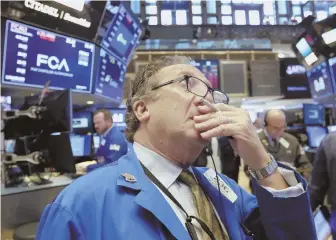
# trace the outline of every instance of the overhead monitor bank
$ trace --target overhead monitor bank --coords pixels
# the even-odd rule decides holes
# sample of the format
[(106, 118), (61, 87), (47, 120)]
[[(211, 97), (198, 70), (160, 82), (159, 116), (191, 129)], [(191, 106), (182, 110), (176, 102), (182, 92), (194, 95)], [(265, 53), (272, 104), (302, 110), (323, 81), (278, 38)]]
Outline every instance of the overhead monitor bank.
[(92, 90), (91, 86), (95, 46), (94, 44), (33, 27), (13, 21), (7, 20), (6, 29), (3, 64), (2, 83), (6, 84), (35, 87), (43, 87), (46, 82), (50, 80), (50, 89), (72, 89), (73, 91), (90, 93)]

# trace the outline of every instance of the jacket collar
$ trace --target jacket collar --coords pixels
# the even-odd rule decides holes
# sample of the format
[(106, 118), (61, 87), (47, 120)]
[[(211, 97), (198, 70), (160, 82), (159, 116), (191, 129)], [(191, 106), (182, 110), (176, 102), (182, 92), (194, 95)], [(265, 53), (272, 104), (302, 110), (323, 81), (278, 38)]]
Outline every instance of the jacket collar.
[[(181, 223), (175, 213), (156, 186), (151, 182), (145, 174), (135, 153), (131, 147), (128, 154), (118, 160), (119, 178), (118, 176), (117, 185), (121, 187), (125, 187), (129, 189), (140, 191), (134, 199), (134, 203), (135, 203), (151, 212), (170, 232), (176, 239), (186, 240), (190, 240), (190, 237), (187, 231)], [(123, 176), (124, 173), (127, 173), (135, 177), (136, 182), (131, 182), (126, 180)]]

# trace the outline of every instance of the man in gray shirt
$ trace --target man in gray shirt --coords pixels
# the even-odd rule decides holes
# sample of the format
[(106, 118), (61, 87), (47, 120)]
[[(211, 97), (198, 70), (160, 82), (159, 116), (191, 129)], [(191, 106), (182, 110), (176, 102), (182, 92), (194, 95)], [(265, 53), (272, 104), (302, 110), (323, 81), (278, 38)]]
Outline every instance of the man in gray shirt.
[(331, 206), (331, 213), (330, 224), (332, 231), (334, 240), (336, 237), (336, 131), (327, 135), (323, 140), (318, 148), (312, 172), (312, 176), (310, 188), (310, 194), (312, 209), (315, 210), (319, 205), (323, 204), (324, 199), (326, 194), (328, 193), (328, 201)]

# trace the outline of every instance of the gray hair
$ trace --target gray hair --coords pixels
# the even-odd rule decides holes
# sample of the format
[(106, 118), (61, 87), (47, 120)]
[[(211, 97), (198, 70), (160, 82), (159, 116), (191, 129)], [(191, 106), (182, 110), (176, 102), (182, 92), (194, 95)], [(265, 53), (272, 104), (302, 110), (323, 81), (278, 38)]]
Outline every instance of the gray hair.
[(190, 64), (194, 61), (190, 57), (184, 56), (174, 55), (176, 56), (166, 56), (155, 59), (144, 66), (141, 70), (137, 72), (135, 78), (131, 81), (130, 94), (127, 103), (126, 124), (127, 126), (125, 132), (127, 140), (131, 142), (135, 142), (133, 138), (135, 133), (139, 127), (140, 123), (133, 111), (133, 104), (137, 101), (141, 100), (147, 97), (151, 96), (151, 90), (154, 84), (153, 81), (150, 81), (153, 76), (163, 68), (169, 66), (179, 64)]

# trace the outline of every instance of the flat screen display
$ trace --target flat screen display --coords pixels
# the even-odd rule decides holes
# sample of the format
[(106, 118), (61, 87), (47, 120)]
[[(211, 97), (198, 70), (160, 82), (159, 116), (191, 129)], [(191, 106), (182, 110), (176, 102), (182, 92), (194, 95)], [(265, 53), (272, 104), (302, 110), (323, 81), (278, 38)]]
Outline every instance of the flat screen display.
[(281, 91), (284, 96), (289, 99), (306, 98), (311, 98), (311, 96), (305, 68), (299, 62), (297, 58), (284, 58), (280, 60), (280, 74), (281, 78), (280, 79)]
[(332, 57), (334, 58), (330, 58), (328, 61), (331, 75), (332, 79), (332, 83), (334, 87), (334, 91), (336, 94), (336, 57)]
[(327, 62), (322, 62), (322, 63), (313, 68), (309, 71), (307, 73), (308, 80), (312, 97), (314, 99), (322, 98), (331, 96), (334, 92), (333, 85)]
[(95, 94), (109, 98), (117, 102), (121, 102), (122, 100), (124, 84), (126, 69), (126, 64), (119, 60), (113, 55), (109, 53), (101, 47), (99, 54), (97, 72), (97, 76), (95, 84)]
[(105, 10), (96, 34), (96, 39), (95, 39), (99, 44), (101, 43), (103, 38), (107, 35), (107, 32), (114, 21), (114, 19), (119, 10), (120, 2), (121, 1), (113, 1), (107, 0), (106, 3)]
[(309, 146), (312, 148), (318, 148), (321, 142), (325, 136), (326, 136), (327, 132), (326, 128), (318, 126), (308, 126), (310, 127), (306, 127), (306, 131), (308, 136)]
[(127, 64), (133, 52), (136, 47), (137, 43), (142, 31), (141, 26), (138, 20), (121, 4), (117, 13), (114, 19), (102, 41), (101, 45), (105, 48), (111, 53), (115, 53), (117, 56), (119, 58)]
[(218, 60), (195, 60), (195, 67), (199, 69), (211, 83), (213, 88), (215, 89), (219, 89), (219, 64)]
[(46, 82), (50, 81), (49, 89), (72, 89), (73, 91), (91, 93), (91, 84), (95, 46), (91, 43), (86, 42), (47, 31), (23, 24), (8, 20), (6, 26), (6, 31), (3, 64), (2, 83), (14, 85), (34, 87), (43, 87)]
[(325, 111), (323, 105), (311, 104), (305, 104), (303, 105), (304, 119), (304, 123), (307, 125), (324, 125), (325, 121)]
[(113, 120), (113, 125), (116, 126), (122, 130), (124, 130), (126, 127), (126, 109), (118, 108), (114, 109), (110, 109), (110, 112), (112, 116)]
[(70, 137), (70, 141), (73, 154), (74, 157), (78, 157), (89, 156), (91, 155), (92, 143), (92, 135), (71, 135)]
[(72, 125), (74, 134), (75, 133), (86, 133), (93, 132), (93, 120), (92, 113), (90, 112), (73, 112), (73, 120), (72, 118), (73, 125)]

